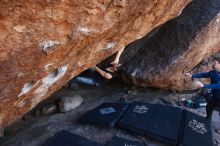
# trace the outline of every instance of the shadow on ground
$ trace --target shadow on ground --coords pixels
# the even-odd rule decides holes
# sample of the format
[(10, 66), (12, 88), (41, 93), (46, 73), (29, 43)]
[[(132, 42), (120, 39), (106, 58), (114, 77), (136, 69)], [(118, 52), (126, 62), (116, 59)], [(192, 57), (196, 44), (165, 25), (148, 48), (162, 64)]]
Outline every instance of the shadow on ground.
[[(53, 134), (61, 130), (66, 130), (76, 134), (87, 138), (100, 143), (105, 144), (115, 135), (129, 139), (139, 141), (143, 141), (150, 146), (166, 146), (166, 145), (150, 139), (143, 137), (129, 134), (125, 131), (120, 130), (116, 128), (108, 129), (110, 128), (103, 128), (87, 125), (82, 124), (76, 121), (85, 113), (90, 110), (104, 102), (110, 102), (119, 101), (119, 97), (126, 97), (127, 102), (139, 101), (144, 102), (171, 104), (177, 107), (177, 103), (175, 101), (181, 100), (183, 98), (189, 98), (195, 95), (197, 93), (186, 93), (182, 94), (178, 93), (174, 93), (167, 91), (158, 89), (150, 88), (133, 87), (127, 86), (115, 81), (110, 84), (103, 86), (96, 87), (88, 86), (81, 86), (74, 89), (71, 89), (64, 87), (55, 93), (46, 101), (40, 104), (32, 111), (28, 114), (30, 118), (24, 118), (18, 121), (9, 127), (5, 129), (5, 136), (0, 139), (0, 146), (39, 146), (43, 144), (47, 139), (53, 136)], [(57, 112), (50, 116), (46, 116), (36, 117), (32, 116), (34, 110), (39, 109), (47, 104), (54, 103), (62, 97), (67, 96), (73, 96), (76, 95), (80, 95), (84, 100), (83, 104), (75, 110), (65, 113), (61, 113)], [(220, 119), (217, 112), (215, 112), (212, 121), (212, 127), (214, 128), (220, 126)], [(205, 108), (200, 108), (195, 110), (188, 109), (194, 112), (203, 116), (205, 115)], [(220, 142), (220, 135), (219, 135), (213, 131), (214, 141), (219, 140)]]

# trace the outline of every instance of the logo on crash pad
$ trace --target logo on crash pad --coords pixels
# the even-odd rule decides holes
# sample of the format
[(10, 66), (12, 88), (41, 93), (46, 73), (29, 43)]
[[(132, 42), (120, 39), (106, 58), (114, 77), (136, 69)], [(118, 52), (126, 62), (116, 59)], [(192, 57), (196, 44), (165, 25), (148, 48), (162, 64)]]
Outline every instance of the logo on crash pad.
[(108, 107), (106, 108), (100, 109), (100, 114), (104, 115), (109, 114), (116, 112), (116, 110), (112, 107)]
[(191, 128), (193, 128), (191, 129), (197, 132), (197, 133), (204, 134), (208, 131), (207, 130), (204, 124), (194, 119), (193, 120), (189, 122), (188, 126)]
[(147, 112), (149, 108), (148, 109), (145, 105), (141, 105), (139, 106), (135, 106), (133, 111), (134, 113), (143, 114)]

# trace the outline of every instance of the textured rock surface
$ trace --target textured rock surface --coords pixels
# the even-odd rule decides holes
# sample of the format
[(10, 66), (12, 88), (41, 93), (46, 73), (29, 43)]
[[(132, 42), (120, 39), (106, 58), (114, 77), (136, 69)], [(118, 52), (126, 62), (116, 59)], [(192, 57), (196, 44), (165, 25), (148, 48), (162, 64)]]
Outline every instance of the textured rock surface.
[(4, 127), (14, 121), (62, 86), (70, 79), (89, 67), (94, 65), (132, 41), (145, 35), (155, 27), (173, 17), (177, 16), (183, 8), (190, 0), (138, 0), (134, 1), (124, 0), (74, 0), (50, 1), (38, 0), (34, 1), (20, 0), (14, 0), (10, 1), (4, 0), (0, 0), (0, 7), (0, 96), (0, 127)]
[(42, 109), (42, 115), (46, 116), (47, 115), (53, 115), (51, 114), (55, 113), (56, 109), (57, 111), (57, 106), (53, 104), (46, 106)]
[(143, 38), (132, 43), (126, 48), (122, 55), (121, 60), (122, 65), (120, 69), (120, 73), (125, 81), (138, 85), (145, 86), (150, 86), (175, 90), (186, 90), (194, 88), (191, 82), (184, 79), (184, 73), (189, 72), (198, 64), (203, 60), (220, 50), (220, 0), (197, 0), (199, 1), (194, 1), (184, 9), (180, 16), (155, 29), (148, 35)]
[(206, 72), (211, 70), (212, 68), (213, 70), (213, 64), (212, 64), (214, 60), (214, 57), (216, 57), (220, 58), (220, 51), (218, 51), (218, 52), (205, 59), (193, 68), (192, 71), (193, 73), (202, 72)]

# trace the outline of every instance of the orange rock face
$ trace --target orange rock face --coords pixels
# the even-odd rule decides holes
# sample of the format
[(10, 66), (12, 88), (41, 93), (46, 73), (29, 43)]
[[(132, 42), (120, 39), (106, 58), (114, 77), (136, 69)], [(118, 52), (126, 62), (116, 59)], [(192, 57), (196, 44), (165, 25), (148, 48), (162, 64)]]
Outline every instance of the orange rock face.
[(155, 27), (178, 15), (180, 11), (192, 0), (137, 0), (133, 1), (127, 0), (36, 0), (0, 0), (0, 7), (0, 96), (0, 127), (4, 127), (23, 115), (41, 101), (46, 98), (66, 83), (70, 79), (89, 67), (94, 65), (112, 54), (129, 43), (144, 36)]

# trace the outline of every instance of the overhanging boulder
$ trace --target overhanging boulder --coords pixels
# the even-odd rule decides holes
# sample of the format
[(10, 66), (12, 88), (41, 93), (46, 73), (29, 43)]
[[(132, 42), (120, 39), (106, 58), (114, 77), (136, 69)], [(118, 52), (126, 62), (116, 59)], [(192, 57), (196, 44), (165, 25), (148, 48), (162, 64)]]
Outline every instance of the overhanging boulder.
[(28, 111), (34, 107), (41, 101), (63, 86), (70, 79), (89, 67), (93, 66), (129, 43), (144, 36), (154, 28), (172, 18), (178, 15), (181, 11), (191, 0), (138, 0), (134, 1), (124, 0), (80, 0), (74, 1), (70, 0), (60, 1), (43, 1), (45, 0), (31, 1), (22, 0), (6, 1), (4, 0), (0, 2), (0, 96), (0, 128), (4, 127), (23, 115)]
[(143, 38), (132, 43), (127, 46), (120, 59), (122, 65), (119, 70), (119, 73), (126, 82), (142, 86), (148, 86), (181, 91), (182, 90), (187, 90), (194, 89), (194, 87), (190, 81), (185, 79), (184, 73), (190, 72), (193, 68), (203, 60), (220, 50), (220, 0), (198, 0), (190, 3), (183, 11), (180, 16), (154, 29), (153, 31)]

